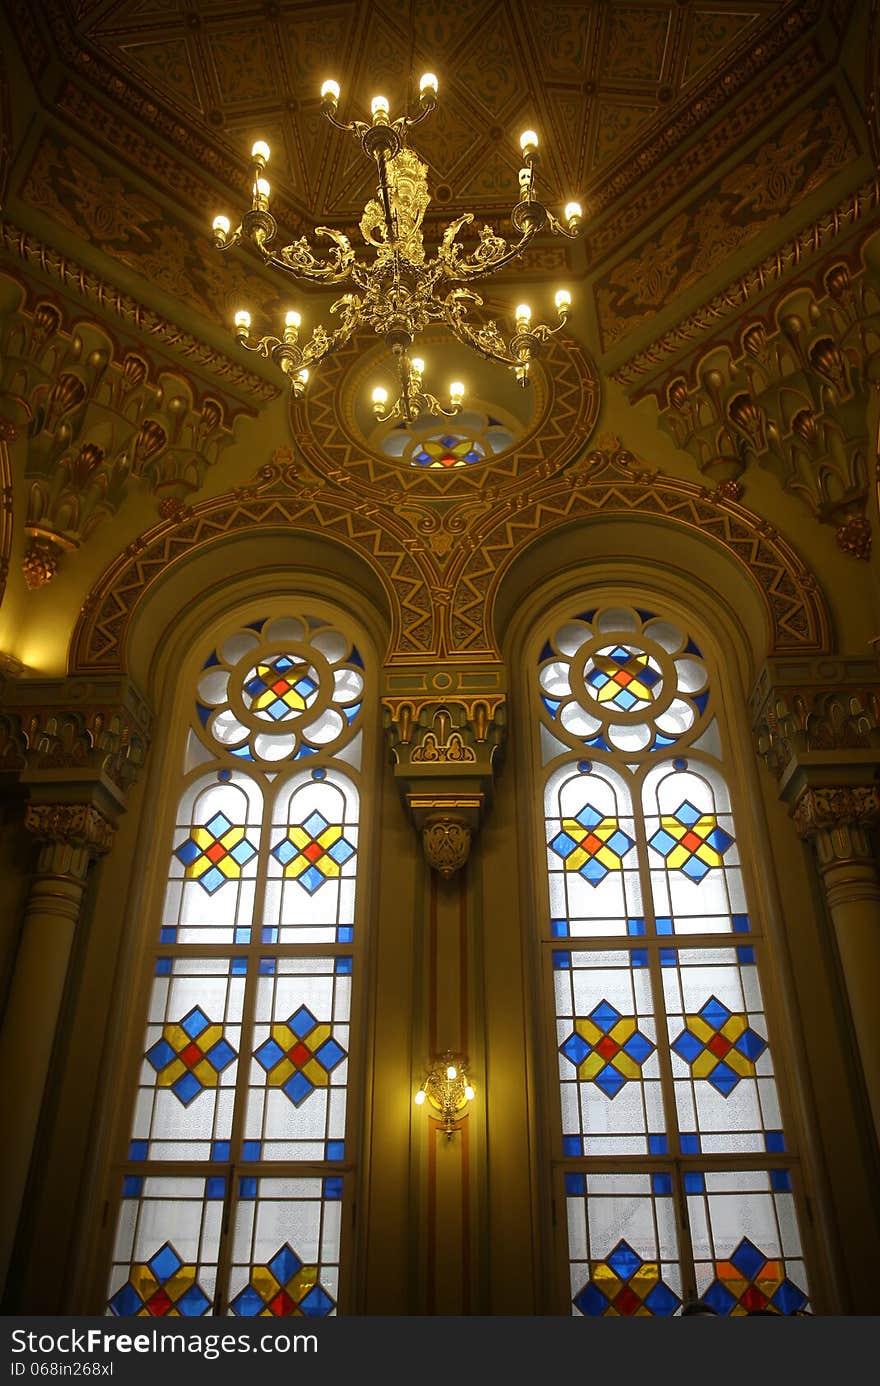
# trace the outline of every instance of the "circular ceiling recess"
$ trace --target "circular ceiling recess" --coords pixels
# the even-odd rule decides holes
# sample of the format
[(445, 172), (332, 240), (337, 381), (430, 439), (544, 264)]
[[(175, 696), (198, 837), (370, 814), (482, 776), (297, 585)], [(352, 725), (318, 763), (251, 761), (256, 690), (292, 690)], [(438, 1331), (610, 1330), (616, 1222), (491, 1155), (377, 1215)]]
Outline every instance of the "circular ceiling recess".
[(489, 489), (516, 490), (539, 467), (544, 478), (565, 467), (585, 446), (597, 418), (601, 398), (596, 367), (583, 348), (570, 339), (554, 339), (545, 355), (533, 364), (531, 383), (523, 389), (508, 369), (462, 347), (445, 328), (439, 327), (419, 335), (416, 352), (424, 361), (423, 389), (448, 408), (450, 382), (458, 379), (465, 384), (464, 408), (451, 417), (431, 409), (409, 423), (398, 419), (379, 422), (372, 411), (372, 389), (381, 386), (387, 391), (389, 408), (398, 397), (399, 385), (391, 353), (375, 336), (353, 338), (316, 370), (303, 400), (290, 399), (291, 421), (296, 443), (317, 472), (370, 495), (416, 491), (422, 498), (460, 496)]

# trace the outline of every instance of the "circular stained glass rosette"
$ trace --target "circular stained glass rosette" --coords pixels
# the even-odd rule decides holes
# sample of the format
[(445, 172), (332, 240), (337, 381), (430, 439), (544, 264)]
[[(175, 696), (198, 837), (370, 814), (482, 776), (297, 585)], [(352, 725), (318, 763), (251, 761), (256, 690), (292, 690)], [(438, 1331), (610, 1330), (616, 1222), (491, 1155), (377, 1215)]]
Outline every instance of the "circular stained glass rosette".
[(705, 712), (709, 696), (708, 675), (698, 646), (674, 624), (645, 611), (619, 607), (584, 612), (561, 625), (539, 655), (539, 693), (555, 734), (574, 744), (636, 756), (668, 748), (692, 737)]
[(325, 623), (306, 618), (282, 617), (255, 623), (234, 633), (208, 658), (199, 680), (195, 711), (204, 734), (235, 758), (272, 764), (338, 748), (353, 735), (361, 707), (364, 683), (363, 664), (357, 649), (345, 635)]

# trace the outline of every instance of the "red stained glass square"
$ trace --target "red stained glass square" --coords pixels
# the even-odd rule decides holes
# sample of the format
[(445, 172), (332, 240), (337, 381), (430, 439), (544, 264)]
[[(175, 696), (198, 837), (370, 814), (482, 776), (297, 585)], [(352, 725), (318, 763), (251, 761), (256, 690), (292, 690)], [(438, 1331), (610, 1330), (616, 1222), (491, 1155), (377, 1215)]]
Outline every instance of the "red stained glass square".
[(633, 1316), (641, 1305), (641, 1300), (629, 1286), (624, 1286), (619, 1292), (613, 1301), (615, 1307), (622, 1314), (626, 1316)]
[(300, 1042), (288, 1052), (288, 1058), (299, 1067), (301, 1067), (312, 1058), (312, 1053), (304, 1043)]
[(291, 685), (287, 679), (280, 678), (271, 687), (272, 691), (280, 697), (282, 697), (290, 691)]
[(273, 1315), (280, 1316), (290, 1316), (295, 1308), (294, 1302), (283, 1288), (269, 1303), (269, 1307)]
[(598, 851), (603, 845), (602, 841), (594, 833), (590, 833), (581, 840), (580, 845), (582, 849), (592, 854)]
[(626, 688), (633, 680), (634, 676), (625, 670), (621, 670), (614, 675), (614, 681), (622, 688)]
[(324, 848), (320, 846), (317, 842), (312, 842), (302, 849), (302, 854), (312, 863), (316, 862), (324, 853)]
[(206, 849), (204, 855), (214, 864), (221, 860), (227, 854), (227, 850), (220, 842), (216, 842)]
[(166, 1316), (172, 1307), (172, 1302), (169, 1296), (165, 1290), (160, 1287), (147, 1302), (146, 1306), (152, 1316)]
[(608, 1060), (614, 1057), (619, 1051), (620, 1047), (610, 1036), (606, 1035), (594, 1046), (596, 1051), (604, 1058)]
[(189, 1068), (191, 1068), (203, 1058), (203, 1054), (200, 1048), (195, 1042), (190, 1042), (185, 1049), (180, 1052), (179, 1057), (186, 1065)]
[(693, 852), (703, 844), (703, 840), (697, 834), (692, 831), (687, 831), (680, 840), (681, 844), (686, 847), (689, 851)]
[(707, 1047), (716, 1057), (723, 1058), (728, 1052), (732, 1046), (730, 1041), (720, 1034), (716, 1034), (709, 1041)]
[(756, 1286), (752, 1285), (743, 1294), (740, 1302), (747, 1310), (765, 1308), (768, 1302), (767, 1298)]

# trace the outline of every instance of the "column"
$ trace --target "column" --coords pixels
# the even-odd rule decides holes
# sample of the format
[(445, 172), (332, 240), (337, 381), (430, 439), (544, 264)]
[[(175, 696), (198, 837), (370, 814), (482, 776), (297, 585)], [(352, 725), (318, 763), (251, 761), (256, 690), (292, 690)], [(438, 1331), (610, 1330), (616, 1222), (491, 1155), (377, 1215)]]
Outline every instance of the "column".
[(880, 820), (880, 793), (875, 785), (804, 787), (794, 805), (793, 816), (799, 835), (808, 840), (813, 848), (827, 906), (834, 930), (875, 1127), (880, 1142), (880, 875), (873, 831)]
[(24, 822), (40, 843), (39, 856), (27, 903), (6, 1012), (0, 1032), (0, 1131), (0, 1185), (3, 1195), (0, 1217), (0, 1277), (5, 1281), (28, 1176), (66, 982), (76, 928), (79, 921), (89, 868), (98, 855), (110, 849), (114, 829), (101, 811), (89, 803), (30, 805)]

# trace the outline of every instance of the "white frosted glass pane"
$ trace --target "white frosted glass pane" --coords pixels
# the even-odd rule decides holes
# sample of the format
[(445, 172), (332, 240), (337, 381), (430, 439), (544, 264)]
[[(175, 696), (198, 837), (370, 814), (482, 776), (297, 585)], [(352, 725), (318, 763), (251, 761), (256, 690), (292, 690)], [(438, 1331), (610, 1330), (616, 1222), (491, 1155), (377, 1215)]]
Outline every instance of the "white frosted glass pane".
[(223, 745), (230, 746), (238, 746), (247, 738), (247, 730), (238, 720), (230, 710), (224, 710), (214, 716), (209, 723), (209, 729), (214, 738)]
[(221, 666), (213, 666), (203, 672), (199, 678), (197, 686), (198, 694), (202, 702), (213, 706), (225, 702), (227, 698), (229, 679), (229, 671)]
[(293, 643), (300, 643), (306, 641), (306, 631), (304, 623), (298, 618), (286, 616), (271, 619), (263, 628), (261, 638), (263, 642), (280, 644)]
[(562, 707), (559, 720), (562, 726), (572, 735), (580, 737), (593, 736), (600, 728), (602, 724), (598, 719), (589, 715), (577, 703), (571, 702)]
[(707, 728), (693, 744), (694, 748), (721, 759), (722, 754), (721, 742), (717, 720), (713, 718)]
[(595, 623), (596, 628), (603, 633), (610, 632), (624, 632), (637, 630), (640, 623), (635, 613), (627, 608), (609, 608), (600, 613)]
[(572, 621), (564, 624), (558, 629), (554, 637), (554, 642), (558, 650), (563, 654), (571, 656), (589, 639), (591, 634), (590, 627), (584, 623), (577, 621)]
[(667, 735), (677, 735), (688, 729), (694, 721), (694, 710), (689, 704), (679, 699), (674, 699), (666, 710), (656, 718), (656, 726)]
[(566, 1207), (568, 1225), (569, 1251), (572, 1260), (581, 1260), (586, 1259), (588, 1255), (584, 1200), (579, 1198), (567, 1198)]
[(557, 698), (566, 697), (571, 694), (571, 688), (569, 680), (569, 666), (567, 662), (554, 661), (543, 666), (539, 674), (539, 684), (550, 697)]
[(704, 665), (696, 660), (688, 658), (683, 658), (675, 661), (675, 667), (679, 691), (687, 693), (699, 692), (705, 685), (707, 681), (707, 673)]
[(253, 748), (255, 755), (267, 761), (273, 762), (283, 760), (291, 756), (295, 752), (297, 740), (295, 735), (283, 735), (257, 734), (253, 741)]
[(632, 752), (643, 749), (650, 742), (652, 734), (647, 724), (641, 723), (635, 725), (613, 724), (608, 727), (608, 736), (615, 747), (626, 752)]
[(322, 653), (331, 665), (336, 663), (348, 653), (351, 647), (349, 640), (337, 630), (323, 629), (315, 633), (311, 638), (311, 644)]
[(362, 694), (364, 685), (363, 677), (359, 671), (353, 668), (343, 668), (334, 674), (333, 699), (344, 706), (354, 701)]
[(249, 651), (254, 649), (260, 642), (260, 637), (253, 630), (242, 630), (229, 637), (223, 644), (220, 651), (221, 658), (228, 664), (234, 664)]
[(333, 708), (327, 708), (315, 722), (309, 723), (305, 729), (305, 737), (311, 743), (317, 745), (324, 745), (330, 743), (345, 729), (346, 723), (342, 716)]
[(201, 742), (191, 729), (187, 734), (184, 758), (184, 772), (188, 773), (197, 767), (213, 760), (213, 754)]
[(334, 759), (349, 764), (356, 769), (360, 769), (362, 757), (363, 734), (359, 731), (356, 736), (342, 747), (334, 749)]
[(644, 631), (645, 635), (670, 653), (674, 654), (685, 644), (685, 638), (681, 631), (670, 622), (665, 620), (655, 619), (646, 624)]

